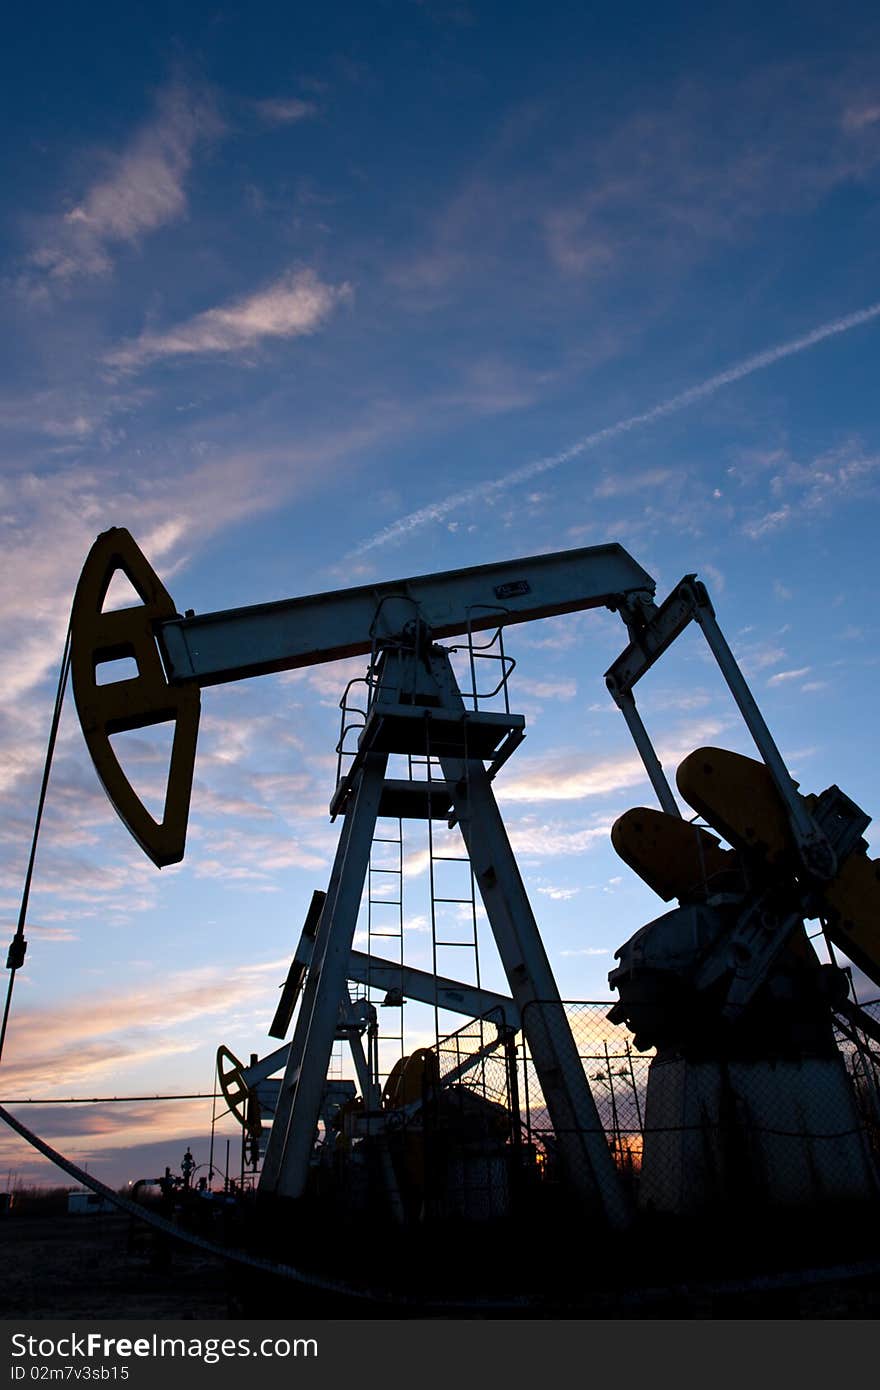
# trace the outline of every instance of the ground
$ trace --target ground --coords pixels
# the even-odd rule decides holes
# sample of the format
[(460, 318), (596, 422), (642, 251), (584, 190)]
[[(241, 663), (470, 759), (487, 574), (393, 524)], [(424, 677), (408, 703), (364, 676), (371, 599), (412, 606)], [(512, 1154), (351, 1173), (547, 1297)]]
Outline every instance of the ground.
[[(0, 1219), (0, 1319), (82, 1319), (208, 1320), (257, 1315), (240, 1296), (248, 1288), (257, 1295), (262, 1281), (254, 1270), (230, 1278), (222, 1261), (177, 1241), (171, 1246), (149, 1240), (131, 1248), (129, 1218), (124, 1215), (11, 1215)], [(736, 1289), (677, 1282), (672, 1290), (655, 1286), (650, 1297), (638, 1294), (617, 1301), (612, 1293), (594, 1291), (592, 1307), (556, 1307), (550, 1317), (721, 1319), (738, 1318), (829, 1319), (876, 1318), (880, 1312), (880, 1283), (874, 1271), (868, 1278), (823, 1280), (803, 1287)], [(343, 1311), (325, 1304), (310, 1304), (295, 1284), (272, 1282), (271, 1291), (277, 1301), (265, 1316), (289, 1316), (293, 1309), (319, 1317), (400, 1317), (400, 1310), (358, 1304)]]
[(129, 1217), (122, 1215), (21, 1216), (13, 1214), (0, 1221), (0, 1317), (88, 1319), (117, 1318), (172, 1319), (226, 1318), (228, 1311), (224, 1263), (177, 1242), (164, 1269), (161, 1250), (157, 1261), (155, 1247), (129, 1253)]

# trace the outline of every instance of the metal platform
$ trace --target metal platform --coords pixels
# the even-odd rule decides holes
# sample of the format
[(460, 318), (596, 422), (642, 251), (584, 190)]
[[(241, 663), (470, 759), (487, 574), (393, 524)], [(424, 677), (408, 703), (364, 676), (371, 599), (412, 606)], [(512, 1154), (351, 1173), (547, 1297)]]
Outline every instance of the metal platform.
[[(380, 801), (378, 815), (384, 817), (407, 819), (430, 819), (447, 821), (452, 813), (452, 789), (449, 783), (439, 778), (434, 781), (402, 779), (386, 779)], [(353, 785), (350, 773), (340, 781), (330, 803), (330, 814), (334, 818), (345, 811)]]
[(525, 718), (521, 715), (492, 711), (465, 711), (455, 716), (447, 710), (436, 710), (419, 705), (397, 705), (391, 710), (376, 703), (371, 711), (358, 742), (358, 753), (392, 753), (473, 758), (492, 763), (496, 770), (524, 737)]
[[(487, 772), (492, 779), (525, 736), (525, 716), (501, 711), (463, 711), (456, 715), (419, 705), (377, 706), (371, 710), (358, 741), (357, 753), (345, 776), (340, 778), (330, 804), (330, 814), (334, 818), (345, 811), (354, 782), (354, 776), (364, 757), (371, 753), (400, 754), (426, 759), (445, 757), (476, 759), (488, 764)], [(442, 778), (413, 780), (404, 778), (385, 780), (378, 815), (396, 818), (447, 820), (452, 813), (452, 786)]]

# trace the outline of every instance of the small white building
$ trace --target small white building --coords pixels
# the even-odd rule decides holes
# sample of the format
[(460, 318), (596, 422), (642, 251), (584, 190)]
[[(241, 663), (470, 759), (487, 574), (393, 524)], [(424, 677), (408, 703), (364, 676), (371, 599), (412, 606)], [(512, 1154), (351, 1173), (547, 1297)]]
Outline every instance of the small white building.
[(113, 1203), (99, 1194), (86, 1189), (80, 1189), (68, 1192), (68, 1201), (67, 1208), (68, 1214), (93, 1214), (114, 1212), (115, 1208)]

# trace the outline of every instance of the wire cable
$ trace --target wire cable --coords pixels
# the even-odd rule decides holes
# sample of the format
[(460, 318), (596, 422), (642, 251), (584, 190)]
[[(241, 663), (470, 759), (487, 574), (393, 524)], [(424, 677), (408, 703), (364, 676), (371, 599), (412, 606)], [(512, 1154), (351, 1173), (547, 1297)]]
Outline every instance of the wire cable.
[(181, 1094), (151, 1094), (124, 1096), (106, 1096), (51, 1098), (0, 1098), (0, 1105), (46, 1105), (95, 1104), (165, 1101), (217, 1098), (223, 1093), (213, 1092)]
[(66, 634), (58, 683), (30, 851), (16, 931), (8, 950), (6, 969), (11, 970), (0, 1032), (0, 1059), (2, 1055), (7, 1029), (16, 974), (25, 959), (27, 944), (24, 934), (28, 903), (43, 812), (70, 665), (71, 641), (71, 625), (69, 621)]
[[(174, 1239), (228, 1262), (282, 1278), (327, 1295), (408, 1310), (413, 1317), (435, 1312), (445, 1316), (489, 1313), (546, 1315), (546, 1300), (527, 1294), (505, 1297), (439, 1298), (428, 1294), (420, 1296), (385, 1288), (353, 1284), (216, 1243), (184, 1229), (119, 1194), (59, 1153), (0, 1105), (0, 1118), (31, 1146), (86, 1187), (131, 1216)], [(588, 1314), (619, 1310), (625, 1307), (648, 1307), (671, 1298), (692, 1302), (696, 1297), (771, 1294), (840, 1282), (846, 1286), (865, 1279), (876, 1279), (880, 1271), (880, 1260), (875, 1258), (810, 1269), (773, 1271), (742, 1278), (630, 1288), (594, 1293), (583, 1309)], [(564, 1311), (571, 1316), (569, 1305)]]

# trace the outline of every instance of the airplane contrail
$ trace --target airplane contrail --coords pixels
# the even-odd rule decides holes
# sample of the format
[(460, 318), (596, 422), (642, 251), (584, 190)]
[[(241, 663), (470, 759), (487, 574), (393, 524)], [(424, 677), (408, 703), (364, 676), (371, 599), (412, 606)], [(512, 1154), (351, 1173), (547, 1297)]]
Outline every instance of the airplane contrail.
[(408, 535), (433, 521), (439, 521), (461, 506), (489, 498), (517, 484), (554, 469), (604, 442), (661, 418), (678, 412), (743, 378), (768, 367), (783, 359), (808, 349), (830, 337), (841, 334), (880, 316), (880, 301), (820, 326), (804, 335), (767, 349), (743, 360), (645, 411), (625, 418), (583, 437), (561, 451), (530, 462), (500, 477), (482, 482), (429, 504), (398, 519), (357, 546), (351, 554), (359, 555)]

